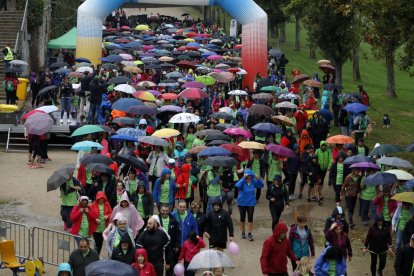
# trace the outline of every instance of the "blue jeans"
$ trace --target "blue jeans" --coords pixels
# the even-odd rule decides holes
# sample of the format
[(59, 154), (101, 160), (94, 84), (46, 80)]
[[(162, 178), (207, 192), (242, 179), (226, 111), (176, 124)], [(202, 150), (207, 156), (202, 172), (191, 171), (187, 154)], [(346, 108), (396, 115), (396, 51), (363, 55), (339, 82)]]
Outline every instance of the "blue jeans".
[(221, 196), (208, 196), (208, 199), (206, 212), (206, 216), (210, 216), (209, 215), (212, 210), (212, 203), (217, 201), (218, 200), (222, 201), (221, 200)]
[(401, 247), (403, 238), (403, 231), (399, 230), (397, 230), (396, 233), (396, 247), (395, 247), (397, 251), (400, 247)]
[(61, 114), (61, 118), (62, 120), (65, 112), (66, 112), (68, 120), (71, 108), (71, 98), (69, 97), (62, 97), (61, 100), (62, 107)]
[(221, 192), (221, 200), (224, 206), (225, 201), (226, 203), (227, 201), (228, 211), (231, 216), (232, 214), (233, 207), (234, 191), (230, 190), (226, 192), (223, 189)]
[[(369, 220), (370, 219), (375, 220), (376, 206), (375, 207), (372, 203), (372, 201), (368, 200), (360, 199), (361, 217), (363, 222), (368, 222)], [(369, 218), (368, 216), (369, 214)]]
[(97, 123), (98, 122), (98, 118), (100, 106), (102, 104), (96, 104), (90, 103), (90, 105), (88, 117), (88, 123), (93, 124)]

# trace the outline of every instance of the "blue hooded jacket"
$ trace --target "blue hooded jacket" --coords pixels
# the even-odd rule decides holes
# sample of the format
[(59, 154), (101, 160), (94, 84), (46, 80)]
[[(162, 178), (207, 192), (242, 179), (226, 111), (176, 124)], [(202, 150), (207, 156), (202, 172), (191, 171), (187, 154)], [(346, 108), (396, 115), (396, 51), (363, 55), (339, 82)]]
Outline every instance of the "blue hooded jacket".
[[(187, 151), (183, 145), (182, 142), (176, 142), (174, 152), (174, 158), (176, 158), (180, 160), (181, 161), (183, 161), (184, 160), (187, 153)], [(181, 147), (181, 151), (178, 150), (177, 147)]]
[(67, 272), (71, 273), (68, 275), (72, 275), (72, 271), (71, 267), (69, 263), (60, 263), (58, 267), (57, 276), (59, 276), (60, 272)]
[(239, 191), (239, 193), (237, 199), (237, 204), (240, 206), (255, 206), (256, 204), (255, 188), (263, 188), (264, 184), (262, 180), (258, 180), (256, 179), (254, 174), (251, 170), (247, 169), (245, 172), (245, 175), (249, 175), (251, 177), (251, 181), (249, 185), (245, 180), (245, 176), (237, 182), (235, 186)]
[[(161, 189), (161, 177), (163, 176), (167, 174), (170, 174), (171, 176), (171, 170), (167, 168), (164, 168), (162, 171), (161, 176), (160, 178), (157, 179), (154, 184), (152, 196), (155, 203), (159, 204), (160, 203)], [(170, 191), (169, 200), (169, 204), (173, 204), (175, 199), (174, 196), (174, 192), (177, 191), (177, 188), (175, 183), (173, 179), (170, 177), (169, 181), (170, 185)]]
[[(324, 256), (325, 256), (327, 250), (332, 247), (328, 246), (323, 252), (317, 259), (315, 264), (314, 271), (317, 276), (329, 276), (328, 272), (329, 270), (330, 264), (328, 260), (324, 260)], [(339, 276), (344, 276), (346, 273), (346, 262), (344, 257), (340, 262), (336, 261), (336, 275)]]
[(190, 232), (193, 231), (198, 234), (198, 227), (197, 222), (192, 214), (188, 208), (187, 210), (187, 215), (184, 220), (185, 221), (182, 221), (178, 210), (175, 211), (171, 214), (175, 219), (178, 223), (180, 228), (180, 245), (182, 246), (185, 241), (186, 241)]

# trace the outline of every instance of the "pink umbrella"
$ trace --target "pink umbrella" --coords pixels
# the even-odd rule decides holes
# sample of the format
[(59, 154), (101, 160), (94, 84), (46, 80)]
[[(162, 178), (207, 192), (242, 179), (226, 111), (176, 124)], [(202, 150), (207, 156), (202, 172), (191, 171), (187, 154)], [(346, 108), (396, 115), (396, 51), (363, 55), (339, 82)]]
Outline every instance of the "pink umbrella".
[(129, 60), (127, 61), (133, 60), (133, 57), (131, 55), (127, 54), (119, 54), (119, 56), (120, 56), (125, 60)]
[(196, 99), (207, 98), (210, 96), (205, 92), (202, 90), (198, 88), (186, 88), (186, 89), (182, 91), (179, 95), (179, 97), (181, 97), (192, 100)]
[(157, 97), (162, 94), (162, 93), (156, 90), (147, 90), (147, 92), (149, 92), (155, 96), (156, 97)]
[(295, 157), (295, 153), (290, 149), (284, 146), (273, 144), (270, 144), (266, 145), (266, 150), (267, 150), (271, 152), (280, 156), (291, 157)]
[(25, 120), (32, 115), (38, 113), (46, 113), (42, 110), (32, 110), (23, 115), (21, 119), (24, 120)]
[(148, 51), (155, 48), (153, 45), (144, 45), (143, 48), (144, 51)]
[(188, 82), (187, 82), (182, 85), (183, 88), (206, 88), (206, 85), (200, 82), (192, 81)]
[(215, 68), (211, 69), (212, 73), (213, 72), (219, 73), (224, 72), (223, 70)]
[(246, 138), (251, 138), (252, 136), (252, 134), (248, 131), (243, 129), (237, 128), (229, 128), (225, 130), (222, 132), (229, 135), (238, 136), (242, 136)]
[(211, 55), (206, 58), (209, 60), (223, 60), (223, 57), (219, 55)]

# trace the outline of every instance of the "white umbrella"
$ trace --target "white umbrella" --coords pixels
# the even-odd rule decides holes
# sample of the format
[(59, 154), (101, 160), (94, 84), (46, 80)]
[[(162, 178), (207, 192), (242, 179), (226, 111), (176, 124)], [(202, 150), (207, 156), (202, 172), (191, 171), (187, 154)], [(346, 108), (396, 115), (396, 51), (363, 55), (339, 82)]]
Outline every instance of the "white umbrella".
[(215, 268), (234, 268), (235, 266), (231, 259), (227, 255), (220, 251), (210, 249), (208, 250), (204, 250), (195, 255), (188, 266), (188, 270), (209, 270)]
[(398, 180), (407, 181), (413, 179), (414, 179), (414, 176), (411, 174), (403, 170), (394, 169), (392, 170), (385, 171), (386, 173), (390, 173), (395, 175), (396, 176)]
[(121, 64), (125, 65), (126, 66), (131, 66), (136, 67), (136, 63), (135, 65), (132, 61), (124, 60), (120, 62), (122, 63)]
[(297, 105), (293, 103), (285, 101), (283, 102), (281, 102), (275, 105), (277, 106), (274, 107), (279, 108), (284, 108), (297, 109)]
[(84, 73), (85, 72), (93, 73), (93, 69), (91, 67), (83, 66), (84, 67), (80, 67), (76, 69), (76, 72)]
[(246, 96), (249, 94), (245, 91), (241, 90), (233, 90), (229, 92), (228, 95), (241, 96)]
[(246, 70), (239, 68), (241, 70), (236, 73), (238, 75), (244, 75), (248, 74)]
[(169, 123), (196, 123), (200, 121), (200, 117), (191, 113), (181, 113), (174, 115), (169, 121)]
[(80, 91), (81, 87), (81, 84), (72, 84), (72, 87), (76, 93), (77, 92)]
[(130, 61), (134, 58), (130, 55), (128, 54), (119, 54), (119, 56), (120, 56), (125, 60)]
[(58, 111), (58, 107), (54, 105), (44, 105), (46, 106), (42, 106), (38, 108), (36, 108), (36, 110), (40, 110), (46, 113), (51, 113), (57, 111)]
[(22, 66), (23, 65), (27, 66), (29, 65), (26, 61), (20, 60), (13, 60), (9, 63), (12, 65)]
[(234, 112), (230, 107), (223, 107), (219, 109), (219, 112), (223, 112), (225, 113), (233, 116)]
[(123, 92), (128, 94), (132, 94), (136, 92), (136, 89), (132, 86), (128, 84), (120, 84), (116, 86), (115, 86), (114, 90), (117, 91)]

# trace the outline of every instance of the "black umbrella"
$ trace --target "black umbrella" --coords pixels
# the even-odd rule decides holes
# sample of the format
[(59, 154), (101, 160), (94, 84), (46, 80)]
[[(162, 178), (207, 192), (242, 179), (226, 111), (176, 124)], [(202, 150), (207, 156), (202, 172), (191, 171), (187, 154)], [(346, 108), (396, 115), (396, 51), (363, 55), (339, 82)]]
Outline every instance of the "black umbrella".
[(131, 276), (139, 276), (138, 272), (130, 265), (118, 261), (106, 259), (101, 259), (101, 260), (91, 263), (85, 267), (85, 275), (96, 276), (110, 276), (114, 275)]
[(91, 163), (89, 164), (85, 167), (89, 170), (96, 172), (108, 174), (114, 174), (114, 173), (113, 169), (110, 168), (106, 165), (99, 163)]
[(115, 119), (111, 122), (118, 124), (119, 123), (125, 125), (135, 125), (135, 119), (128, 117), (119, 117)]
[(207, 146), (216, 146), (226, 144), (230, 144), (230, 141), (224, 140), (213, 140), (209, 142), (208, 141)]
[(55, 85), (51, 85), (49, 86), (48, 86), (44, 88), (39, 91), (37, 96), (39, 97), (44, 94), (49, 92), (57, 88), (59, 88)]
[(232, 138), (222, 133), (218, 134), (219, 133), (215, 134), (207, 135), (204, 140), (206, 141), (219, 140), (225, 140), (230, 141), (231, 139)]
[(58, 188), (71, 178), (76, 168), (75, 164), (67, 164), (62, 166), (51, 175), (47, 181), (47, 192), (58, 189)]
[(125, 163), (125, 164), (137, 169), (138, 169), (143, 172), (147, 172), (148, 171), (148, 167), (142, 159), (139, 159), (134, 157), (130, 155), (122, 154), (120, 154), (115, 157), (116, 162), (117, 161), (120, 161), (121, 163)]
[(214, 167), (232, 167), (237, 164), (237, 162), (234, 158), (225, 156), (215, 156), (211, 157), (208, 157), (205, 161), (204, 159), (204, 164), (207, 165)]
[(156, 146), (167, 147), (171, 146), (169, 145), (171, 144), (167, 141), (157, 137), (153, 136), (143, 136), (139, 137), (139, 143), (144, 143)]
[(223, 134), (222, 131), (221, 131), (217, 129), (204, 129), (206, 130), (201, 130), (196, 132), (195, 135), (197, 137), (212, 135), (216, 134), (220, 135)]
[(112, 77), (109, 81), (109, 84), (123, 84), (130, 83), (132, 81), (131, 78), (124, 76), (118, 76), (113, 78)]
[(100, 154), (91, 154), (80, 159), (80, 163), (83, 164), (87, 165), (93, 163), (101, 163), (107, 165), (111, 165), (114, 161), (110, 158)]
[(369, 154), (369, 156), (382, 155), (394, 153), (403, 151), (403, 150), (400, 146), (396, 145), (388, 144), (382, 144), (382, 145), (375, 147)]
[(343, 163), (347, 165), (351, 165), (356, 163), (365, 162), (372, 162), (373, 164), (374, 160), (370, 157), (368, 156), (356, 155), (355, 156), (347, 157), (344, 161)]
[(164, 64), (160, 64), (159, 67), (164, 68), (175, 68), (175, 65), (168, 63), (162, 63)]
[(283, 52), (279, 49), (273, 49), (269, 50), (269, 55), (276, 57), (278, 60), (283, 54)]
[(231, 115), (227, 113), (223, 112), (215, 112), (217, 113), (213, 113), (209, 116), (212, 118), (218, 119), (222, 119), (231, 121), (234, 120), (234, 117)]
[(106, 63), (101, 66), (101, 67), (107, 70), (119, 70), (119, 67), (117, 65), (110, 63)]
[(180, 15), (182, 16), (189, 16), (191, 14), (187, 13), (183, 13), (183, 14)]
[(58, 68), (67, 66), (68, 68), (69, 64), (65, 62), (56, 62), (51, 64), (50, 63), (49, 68)]

